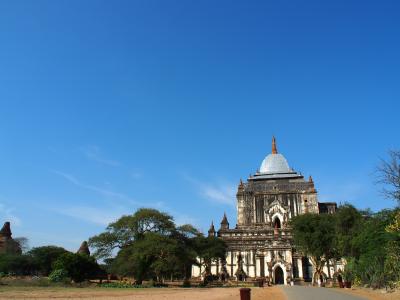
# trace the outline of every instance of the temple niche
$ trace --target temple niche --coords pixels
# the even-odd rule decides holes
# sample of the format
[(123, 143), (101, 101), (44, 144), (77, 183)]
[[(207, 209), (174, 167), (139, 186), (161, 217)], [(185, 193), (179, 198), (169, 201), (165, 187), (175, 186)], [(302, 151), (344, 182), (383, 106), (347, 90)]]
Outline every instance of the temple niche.
[[(326, 203), (319, 203), (315, 186), (311, 176), (306, 180), (304, 176), (290, 168), (284, 156), (278, 152), (275, 137), (272, 141), (272, 152), (262, 161), (259, 171), (249, 177), (246, 182), (240, 180), (237, 191), (237, 218), (235, 228), (229, 228), (229, 223), (225, 213), (221, 222), (220, 228), (216, 233), (213, 223), (208, 234), (215, 235), (224, 240), (228, 247), (225, 260), (212, 262), (211, 273), (217, 275), (223, 272), (225, 278), (237, 280), (250, 280), (258, 278), (262, 278), (274, 284), (288, 284), (295, 281), (310, 281), (313, 273), (313, 267), (309, 260), (296, 250), (293, 245), (292, 231), (288, 223), (291, 218), (300, 214), (309, 213), (334, 213), (336, 209), (336, 203), (332, 202)], [(192, 277), (201, 277), (203, 267), (192, 266)], [(333, 263), (330, 270), (323, 270), (327, 274), (333, 274), (340, 265)]]

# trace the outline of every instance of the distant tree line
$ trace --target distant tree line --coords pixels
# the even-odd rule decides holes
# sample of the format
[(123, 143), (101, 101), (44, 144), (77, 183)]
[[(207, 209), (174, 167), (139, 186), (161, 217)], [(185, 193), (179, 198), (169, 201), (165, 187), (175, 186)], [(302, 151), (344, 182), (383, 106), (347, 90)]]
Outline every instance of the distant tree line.
[[(205, 271), (210, 270), (211, 261), (225, 257), (226, 245), (221, 239), (214, 237), (206, 237), (191, 225), (177, 226), (174, 222), (172, 216), (154, 209), (141, 208), (132, 215), (124, 216), (107, 227), (106, 231), (89, 239), (89, 245), (96, 250), (94, 256), (105, 260), (108, 272), (122, 276), (130, 276), (134, 278), (137, 284), (141, 284), (143, 280), (153, 280), (161, 284), (165, 279), (178, 279), (187, 280), (191, 277), (191, 265), (205, 264)], [(204, 274), (206, 278), (212, 275)]]
[(95, 278), (105, 274), (105, 271), (101, 269), (94, 258), (84, 254), (73, 253), (68, 251), (63, 248), (55, 246), (45, 246), (34, 248), (23, 254), (9, 254), (5, 253), (0, 255), (0, 275), (17, 275), (48, 276), (53, 281), (62, 281), (66, 282), (72, 280), (78, 283), (88, 279)]

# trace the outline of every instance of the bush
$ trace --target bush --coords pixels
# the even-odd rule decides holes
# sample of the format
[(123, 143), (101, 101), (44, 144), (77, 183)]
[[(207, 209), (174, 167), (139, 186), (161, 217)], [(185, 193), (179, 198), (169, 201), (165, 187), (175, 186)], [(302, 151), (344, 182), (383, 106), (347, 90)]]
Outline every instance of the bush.
[(56, 269), (52, 271), (49, 276), (49, 280), (52, 282), (65, 282), (68, 277), (68, 273), (66, 270), (62, 269)]
[(355, 274), (355, 264), (354, 260), (350, 259), (345, 266), (343, 273), (343, 280), (346, 282), (353, 282), (354, 280)]

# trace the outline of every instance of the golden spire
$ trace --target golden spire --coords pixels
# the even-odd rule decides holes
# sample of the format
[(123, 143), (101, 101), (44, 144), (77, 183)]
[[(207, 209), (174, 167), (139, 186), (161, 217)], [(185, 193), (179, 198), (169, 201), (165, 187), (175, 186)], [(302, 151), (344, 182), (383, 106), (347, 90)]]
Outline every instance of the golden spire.
[(272, 154), (276, 154), (278, 153), (276, 145), (276, 140), (274, 136), (273, 135), (272, 142)]

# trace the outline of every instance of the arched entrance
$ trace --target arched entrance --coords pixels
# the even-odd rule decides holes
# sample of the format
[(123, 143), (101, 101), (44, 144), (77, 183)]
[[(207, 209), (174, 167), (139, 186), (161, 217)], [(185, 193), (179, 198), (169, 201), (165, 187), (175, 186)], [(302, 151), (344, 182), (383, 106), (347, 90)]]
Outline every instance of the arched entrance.
[(281, 227), (281, 223), (279, 218), (277, 216), (274, 221), (274, 228), (276, 229), (280, 229)]
[(284, 284), (284, 274), (282, 268), (279, 266), (278, 265), (275, 269), (274, 274), (274, 280), (275, 278), (274, 283), (277, 284)]
[(277, 216), (274, 221), (274, 234), (276, 238), (279, 234), (279, 230), (281, 227), (281, 223), (279, 218)]

